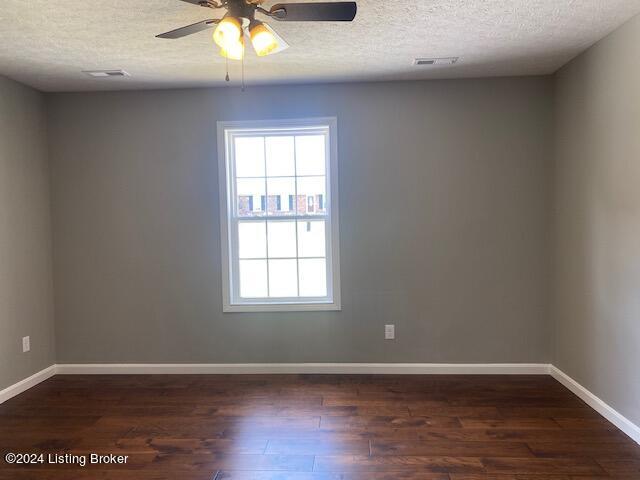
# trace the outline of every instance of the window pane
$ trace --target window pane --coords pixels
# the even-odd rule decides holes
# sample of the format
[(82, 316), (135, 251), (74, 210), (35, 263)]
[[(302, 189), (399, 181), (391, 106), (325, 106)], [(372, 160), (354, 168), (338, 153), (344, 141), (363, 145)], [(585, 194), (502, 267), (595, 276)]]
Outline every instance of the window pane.
[(228, 302), (239, 310), (251, 310), (262, 305), (333, 300), (327, 295), (333, 291), (331, 279), (332, 251), (331, 219), (328, 215), (332, 201), (329, 183), (329, 131), (332, 127), (319, 120), (318, 125), (307, 122), (300, 126), (277, 122), (272, 125), (236, 124), (225, 127), (225, 151), (232, 156), (219, 166), (229, 168), (220, 178), (221, 186), (231, 192), (228, 224), (233, 234), (222, 239), (226, 244), (226, 249), (232, 256), (228, 259), (230, 284), (224, 288), (229, 291)]
[(269, 258), (296, 258), (296, 240), (295, 221), (288, 222), (276, 221), (270, 221), (268, 224), (268, 254)]
[(266, 258), (266, 222), (242, 222), (238, 224), (239, 244), (239, 258), (244, 259)]
[(297, 264), (296, 260), (269, 260), (269, 288), (271, 297), (298, 297), (297, 286)]
[(275, 136), (266, 138), (266, 152), (267, 176), (295, 176), (294, 153), (294, 137)]
[(307, 297), (325, 297), (327, 294), (327, 284), (326, 259), (299, 259), (299, 274), (300, 296)]
[(265, 209), (266, 198), (265, 179), (238, 179), (236, 188), (237, 200), (237, 213), (239, 217), (248, 217), (263, 216), (266, 214)]
[(297, 136), (295, 140), (296, 162), (297, 176), (307, 175), (326, 175), (325, 139), (324, 135), (314, 135), (312, 136)]
[(235, 161), (236, 177), (256, 177), (265, 176), (264, 137), (235, 137)]
[(240, 260), (240, 274), (239, 278), (240, 292), (240, 296), (244, 298), (264, 298), (268, 296), (267, 285), (267, 260)]
[(297, 178), (298, 214), (303, 215), (326, 215), (326, 188), (324, 175), (317, 177), (309, 177)]
[(295, 205), (295, 178), (267, 178), (268, 204), (268, 215), (274, 215), (278, 216), (295, 214), (295, 208), (290, 208)]
[(299, 257), (326, 257), (325, 240), (325, 221), (298, 221), (298, 253)]

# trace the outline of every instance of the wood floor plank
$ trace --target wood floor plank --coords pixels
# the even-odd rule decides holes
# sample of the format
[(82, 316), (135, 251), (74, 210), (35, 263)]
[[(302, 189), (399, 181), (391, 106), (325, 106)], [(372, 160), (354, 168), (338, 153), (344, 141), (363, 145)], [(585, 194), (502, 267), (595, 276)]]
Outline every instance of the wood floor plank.
[(124, 470), (118, 471), (76, 470), (71, 473), (67, 470), (37, 470), (37, 476), (34, 476), (34, 471), (29, 469), (0, 469), (0, 480), (171, 480), (177, 478), (180, 480), (213, 480), (213, 476), (210, 472), (204, 471), (198, 471), (180, 472), (179, 478), (165, 472), (157, 471), (148, 471), (132, 470), (128, 471)]
[(593, 458), (614, 459), (636, 459), (640, 460), (640, 449), (630, 444), (622, 443), (570, 443), (558, 441), (552, 442), (537, 442), (533, 441), (527, 443), (535, 455), (539, 457), (566, 457), (585, 456)]
[(529, 458), (525, 459), (517, 458), (506, 458), (485, 458), (482, 462), (488, 473), (535, 474), (543, 474), (550, 475), (554, 474), (577, 475), (601, 475), (606, 474), (605, 470), (597, 463), (593, 459), (581, 457), (571, 458), (566, 457), (562, 458)]
[(506, 418), (587, 418), (599, 418), (599, 414), (585, 405), (583, 408), (551, 407), (500, 407), (496, 409), (501, 417)]
[(502, 429), (517, 430), (540, 429), (548, 430), (553, 429), (559, 429), (560, 427), (552, 418), (520, 418), (498, 419), (468, 418), (462, 418), (460, 420), (464, 428), (475, 429)]
[(320, 428), (326, 430), (341, 430), (377, 428), (392, 428), (394, 429), (407, 428), (444, 427), (449, 428), (460, 427), (460, 421), (454, 417), (393, 417), (379, 416), (369, 417), (363, 416), (341, 417), (331, 417), (323, 416), (320, 424)]
[(218, 453), (253, 454), (264, 454), (268, 441), (264, 439), (243, 438), (239, 439), (217, 438), (192, 438), (150, 437), (142, 436), (143, 437), (121, 438), (110, 442), (89, 437), (74, 443), (70, 451), (77, 454), (99, 453), (104, 454), (110, 453), (121, 454), (149, 453), (164, 454), (195, 454)]
[(419, 394), (415, 394), (409, 397), (405, 395), (363, 396), (354, 397), (324, 396), (323, 405), (328, 406), (382, 407), (388, 407), (394, 403), (405, 404), (420, 402), (423, 407), (444, 407), (449, 406), (447, 400), (444, 396), (440, 395), (433, 397), (427, 394), (423, 395)]
[(599, 465), (601, 465), (608, 474), (616, 477), (621, 476), (634, 476), (640, 480), (640, 460), (636, 459), (626, 459), (622, 460), (616, 459), (598, 459), (597, 461)]
[(407, 471), (442, 473), (458, 472), (477, 473), (482, 473), (486, 471), (481, 461), (477, 458), (470, 458), (446, 456), (436, 456), (432, 457), (420, 456), (360, 456), (340, 455), (338, 456), (316, 456), (314, 471), (353, 472), (380, 472)]
[(528, 446), (523, 443), (458, 441), (394, 441), (373, 439), (371, 443), (371, 456), (380, 456), (396, 455), (437, 456), (476, 457), (511, 457), (524, 458), (534, 456)]
[(412, 402), (408, 404), (408, 408), (412, 416), (439, 417), (455, 417), (462, 418), (469, 417), (474, 418), (497, 419), (504, 418), (497, 408), (484, 406), (480, 407), (458, 406), (436, 406), (422, 405), (416, 402)]
[(289, 471), (300, 472), (312, 472), (314, 463), (314, 456), (310, 455), (254, 455), (232, 454), (215, 454), (211, 455), (201, 454), (168, 454), (158, 456), (149, 469), (177, 472), (195, 470), (203, 470), (211, 472), (219, 470)]
[(600, 430), (602, 429), (615, 430), (615, 426), (602, 417), (598, 416), (592, 418), (564, 418), (554, 417), (555, 422), (563, 428), (576, 429), (591, 429)]
[(293, 406), (286, 406), (281, 404), (267, 405), (252, 405), (243, 404), (239, 405), (227, 405), (216, 407), (207, 407), (209, 408), (197, 407), (193, 412), (195, 415), (202, 414), (228, 416), (241, 416), (245, 415), (260, 416), (292, 417), (305, 416), (307, 417), (314, 416), (410, 416), (409, 409), (405, 406)]
[(370, 451), (370, 442), (365, 439), (340, 441), (335, 439), (330, 439), (322, 441), (301, 439), (289, 440), (276, 440), (269, 441), (265, 451), (266, 454), (285, 454), (289, 455), (293, 454), (304, 455), (337, 455), (341, 454), (364, 455), (369, 455)]
[(574, 480), (573, 478), (567, 475), (535, 475), (496, 474), (485, 474), (481, 475), (469, 474), (454, 474), (449, 475), (451, 480)]
[(354, 472), (341, 473), (331, 472), (296, 473), (282, 472), (254, 472), (232, 471), (220, 471), (215, 480), (449, 480), (448, 474), (427, 473), (405, 472), (395, 472), (389, 473), (381, 472), (366, 472), (362, 473)]

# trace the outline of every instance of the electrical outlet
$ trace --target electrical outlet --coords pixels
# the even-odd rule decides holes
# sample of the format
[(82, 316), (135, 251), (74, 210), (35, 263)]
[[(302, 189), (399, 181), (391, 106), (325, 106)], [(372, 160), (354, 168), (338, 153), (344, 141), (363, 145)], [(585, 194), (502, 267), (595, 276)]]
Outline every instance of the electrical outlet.
[(395, 325), (385, 325), (385, 339), (387, 340), (391, 340), (395, 339)]
[(22, 338), (22, 342), (23, 352), (27, 352), (30, 351), (30, 336), (26, 336)]

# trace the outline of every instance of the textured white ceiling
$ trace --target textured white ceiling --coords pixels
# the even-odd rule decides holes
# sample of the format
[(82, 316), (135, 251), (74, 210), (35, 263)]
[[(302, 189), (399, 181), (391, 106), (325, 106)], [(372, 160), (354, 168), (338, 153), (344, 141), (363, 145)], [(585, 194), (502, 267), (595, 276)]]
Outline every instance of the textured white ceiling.
[[(248, 84), (443, 78), (547, 74), (555, 71), (573, 57), (640, 12), (640, 0), (358, 0), (359, 10), (354, 23), (271, 23), (292, 46), (289, 50), (267, 58), (246, 57), (245, 70)], [(44, 91), (69, 91), (203, 86), (224, 84), (225, 61), (213, 49), (210, 30), (178, 40), (155, 39), (156, 34), (220, 14), (214, 11), (175, 0), (0, 0), (0, 73)], [(422, 68), (411, 66), (414, 57), (435, 57), (460, 56), (460, 63), (450, 67)], [(91, 79), (82, 74), (82, 70), (124, 68), (132, 77), (117, 79)], [(232, 80), (238, 80), (240, 63), (230, 61)]]

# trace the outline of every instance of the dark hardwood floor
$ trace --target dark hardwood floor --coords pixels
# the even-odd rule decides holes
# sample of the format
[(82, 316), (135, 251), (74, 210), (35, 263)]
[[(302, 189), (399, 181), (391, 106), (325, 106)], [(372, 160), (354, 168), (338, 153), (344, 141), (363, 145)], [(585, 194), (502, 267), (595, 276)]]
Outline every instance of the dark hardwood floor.
[(11, 466), (0, 458), (0, 479), (197, 480), (570, 480), (640, 479), (640, 447), (550, 377), (542, 376), (351, 376), (323, 375), (259, 376), (56, 376), (0, 406), (0, 452), (26, 452), (129, 455), (125, 465), (51, 465)]

